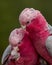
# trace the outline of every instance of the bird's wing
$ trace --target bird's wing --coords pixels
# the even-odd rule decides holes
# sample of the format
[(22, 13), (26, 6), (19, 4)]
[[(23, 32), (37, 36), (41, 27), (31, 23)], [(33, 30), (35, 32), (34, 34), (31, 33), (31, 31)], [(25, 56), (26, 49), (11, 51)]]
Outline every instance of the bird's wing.
[(49, 36), (46, 41), (46, 48), (52, 57), (52, 36)]
[(9, 58), (8, 57), (11, 53), (11, 45), (8, 45), (8, 46), (5, 50), (2, 57), (1, 63), (4, 64), (6, 62), (8, 61), (5, 61)]
[(48, 29), (50, 33), (51, 35), (52, 33), (52, 27), (49, 23), (48, 25)]
[[(51, 56), (52, 56), (52, 35), (48, 36), (48, 37), (46, 41), (46, 47)], [(48, 25), (48, 29), (50, 34), (52, 34), (52, 27), (49, 23)]]
[(49, 23), (48, 26), (51, 30), (52, 28), (52, 27)]

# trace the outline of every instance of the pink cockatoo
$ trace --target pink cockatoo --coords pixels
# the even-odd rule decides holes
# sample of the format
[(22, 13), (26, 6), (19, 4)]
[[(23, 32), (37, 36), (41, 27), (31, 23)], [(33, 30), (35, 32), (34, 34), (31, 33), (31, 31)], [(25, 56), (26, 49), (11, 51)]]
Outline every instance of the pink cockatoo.
[(7, 65), (12, 65), (10, 64), (17, 65), (39, 65), (37, 64), (38, 60), (38, 56), (36, 52), (34, 52), (34, 48), (32, 46), (31, 41), (29, 37), (28, 32), (24, 30), (21, 28), (17, 29), (16, 29), (12, 31), (9, 37), (9, 42), (12, 47), (12, 49), (10, 53), (11, 53), (8, 59), (8, 61), (9, 61)]
[[(25, 8), (21, 13), (19, 17), (20, 25), (21, 23), (22, 28), (26, 29), (29, 33), (29, 35), (33, 43), (34, 47), (35, 49), (36, 47), (36, 50), (42, 58), (44, 58), (48, 63), (48, 65), (52, 65), (52, 38), (51, 34), (50, 29), (51, 26), (49, 26), (46, 20), (39, 10), (36, 10), (32, 8)], [(50, 36), (51, 36), (51, 37), (50, 38)]]

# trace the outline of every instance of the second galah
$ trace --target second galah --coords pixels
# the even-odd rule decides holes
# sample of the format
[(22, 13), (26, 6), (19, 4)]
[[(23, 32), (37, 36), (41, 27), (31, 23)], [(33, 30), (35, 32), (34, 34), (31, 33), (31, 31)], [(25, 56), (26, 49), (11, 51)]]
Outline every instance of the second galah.
[[(46, 20), (39, 10), (36, 10), (32, 8), (25, 8), (21, 13), (19, 17), (19, 20), (22, 27), (22, 28), (26, 28), (27, 31), (29, 32), (29, 35), (32, 41), (35, 49), (36, 48), (36, 50), (42, 58), (44, 58), (48, 62), (48, 65), (52, 65), (52, 50), (51, 49), (52, 49), (52, 42), (51, 41), (52, 41), (52, 37), (50, 32), (50, 29), (48, 28), (51, 27), (48, 24)], [(49, 26), (49, 27), (48, 26)], [(50, 36), (51, 36), (51, 37)]]
[[(14, 60), (15, 58), (15, 64), (20, 65), (36, 65), (37, 63), (38, 57), (36, 52), (34, 52), (34, 48), (33, 48), (30, 40), (28, 34), (29, 33), (21, 28), (18, 29), (16, 29), (12, 31), (9, 37), (9, 42), (12, 46), (14, 50), (11, 52), (11, 55)], [(17, 52), (16, 53), (16, 51), (17, 51)], [(11, 59), (11, 58), (10, 57), (10, 59)]]

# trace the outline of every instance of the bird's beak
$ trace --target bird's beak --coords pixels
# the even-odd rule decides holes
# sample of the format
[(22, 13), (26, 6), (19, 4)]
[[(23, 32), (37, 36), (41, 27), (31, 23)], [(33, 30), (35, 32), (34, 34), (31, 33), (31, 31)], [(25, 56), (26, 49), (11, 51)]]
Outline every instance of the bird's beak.
[(22, 29), (25, 30), (26, 30), (26, 26), (21, 25)]

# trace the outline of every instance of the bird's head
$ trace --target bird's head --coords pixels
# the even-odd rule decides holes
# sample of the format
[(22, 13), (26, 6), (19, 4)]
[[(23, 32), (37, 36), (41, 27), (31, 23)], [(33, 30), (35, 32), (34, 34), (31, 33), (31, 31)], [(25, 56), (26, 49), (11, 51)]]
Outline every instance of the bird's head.
[(18, 45), (20, 43), (24, 36), (24, 32), (25, 34), (24, 30), (21, 29), (23, 28), (20, 28), (16, 29), (18, 28), (14, 29), (11, 33), (9, 37), (9, 43), (14, 46)]
[(29, 32), (29, 29), (28, 28), (32, 29), (31, 30), (32, 32), (33, 27), (37, 33), (37, 31), (40, 31), (46, 29), (47, 29), (48, 25), (45, 18), (44, 17), (39, 10), (36, 10), (32, 8), (25, 8), (21, 13), (19, 17), (19, 19), (20, 23), (23, 29), (24, 27), (27, 31), (27, 28)]
[(22, 27), (24, 28), (30, 24), (32, 20), (36, 18), (40, 12), (39, 11), (32, 8), (25, 8), (21, 13), (19, 17), (19, 20)]

